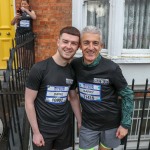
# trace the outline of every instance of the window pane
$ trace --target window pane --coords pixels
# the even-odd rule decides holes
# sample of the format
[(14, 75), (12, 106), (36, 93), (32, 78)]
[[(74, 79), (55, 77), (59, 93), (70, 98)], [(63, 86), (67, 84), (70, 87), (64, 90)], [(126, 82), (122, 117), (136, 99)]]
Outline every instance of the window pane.
[(150, 0), (125, 0), (125, 14), (124, 33), (124, 42), (123, 47), (129, 49), (149, 49), (150, 47)]
[[(132, 117), (133, 121), (132, 119), (132, 124), (130, 132), (130, 134), (129, 135), (131, 136), (132, 140), (134, 135), (136, 140), (137, 138), (139, 133), (141, 122), (142, 113), (143, 103), (143, 97), (136, 97), (138, 98), (134, 100), (134, 111)], [(146, 139), (146, 136), (149, 140), (150, 136), (150, 100), (148, 97), (145, 102), (145, 107), (142, 125), (141, 128), (141, 134), (142, 138), (141, 138), (142, 140), (145, 136)], [(138, 93), (141, 94), (143, 93)]]
[(101, 0), (97, 1), (88, 1), (87, 6), (87, 25), (93, 25), (99, 27), (101, 29), (103, 38), (104, 45), (104, 49), (105, 47), (107, 50), (108, 40), (108, 33), (109, 17), (109, 0)]

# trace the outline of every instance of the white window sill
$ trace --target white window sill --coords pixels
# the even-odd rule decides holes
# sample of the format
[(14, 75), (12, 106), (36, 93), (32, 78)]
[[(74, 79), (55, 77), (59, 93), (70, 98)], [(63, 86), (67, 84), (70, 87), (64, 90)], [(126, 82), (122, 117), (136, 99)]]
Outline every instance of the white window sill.
[(139, 57), (135, 56), (137, 57), (133, 56), (128, 57), (130, 56), (121, 56), (123, 57), (118, 57), (114, 58), (116, 57), (111, 57), (110, 59), (117, 63), (121, 64), (122, 63), (127, 63), (125, 64), (129, 63), (133, 63), (131, 64), (137, 63), (141, 63), (139, 64), (143, 63), (142, 64), (150, 63), (150, 56), (148, 57), (144, 56), (146, 57)]
[[(150, 54), (124, 54), (120, 56), (107, 56), (107, 53), (106, 53), (102, 51), (101, 55), (107, 58), (112, 60), (117, 63), (122, 64), (126, 63), (126, 64), (130, 63), (128, 64), (132, 63), (131, 64), (137, 63), (141, 64), (141, 63), (143, 64), (150, 63)], [(74, 57), (79, 58), (77, 57), (82, 57), (82, 53), (80, 49), (79, 49), (75, 55)]]

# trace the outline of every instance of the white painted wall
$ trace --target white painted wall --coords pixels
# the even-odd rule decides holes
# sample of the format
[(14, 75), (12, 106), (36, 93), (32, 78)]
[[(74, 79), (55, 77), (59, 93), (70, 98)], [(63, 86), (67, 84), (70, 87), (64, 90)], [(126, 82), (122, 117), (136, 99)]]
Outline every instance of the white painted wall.
[[(108, 54), (109, 58), (113, 60), (114, 61), (119, 64), (128, 83), (130, 86), (133, 78), (135, 79), (135, 84), (138, 85), (139, 89), (142, 85), (144, 85), (147, 78), (149, 79), (149, 83), (150, 81), (150, 56), (148, 55), (145, 57), (138, 55), (138, 58), (137, 56), (133, 56), (133, 57), (129, 54), (128, 56), (123, 56), (122, 58), (118, 57), (117, 57), (116, 53), (119, 54), (119, 53), (116, 49), (117, 48), (118, 48), (118, 44), (117, 46), (115, 49), (115, 52), (110, 52), (112, 51), (108, 50)], [(85, 22), (82, 20), (87, 16), (84, 16), (84, 12), (85, 10), (83, 8), (84, 4), (84, 0), (72, 0), (72, 25), (76, 27), (80, 30), (85, 26)], [(78, 50), (77, 55), (76, 53), (75, 57), (80, 57), (82, 56), (81, 51), (82, 50)], [(118, 6), (120, 2), (120, 0), (116, 0), (117, 4)], [(114, 27), (114, 28), (116, 27), (114, 22), (113, 21)], [(150, 50), (148, 50), (149, 52), (150, 54)], [(109, 41), (111, 41), (110, 39)], [(125, 59), (123, 58), (125, 57)], [(111, 19), (110, 20), (111, 22)], [(150, 83), (149, 84), (150, 86)]]
[(150, 86), (150, 64), (142, 64), (138, 63), (134, 64), (129, 64), (123, 63), (125, 64), (119, 64), (125, 77), (127, 80), (129, 85), (131, 85), (132, 80), (134, 77), (135, 81), (135, 85), (141, 86), (146, 83), (146, 79), (148, 79), (149, 80), (149, 84)]

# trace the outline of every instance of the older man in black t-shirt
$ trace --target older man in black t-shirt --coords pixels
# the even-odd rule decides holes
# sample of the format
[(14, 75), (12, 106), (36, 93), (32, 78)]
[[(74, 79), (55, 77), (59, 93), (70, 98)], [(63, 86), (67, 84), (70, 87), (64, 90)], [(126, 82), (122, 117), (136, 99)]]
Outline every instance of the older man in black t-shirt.
[[(120, 68), (118, 64), (101, 56), (99, 53), (101, 50), (103, 45), (102, 40), (102, 35), (99, 29), (93, 26), (87, 26), (82, 30), (81, 35), (81, 48), (83, 55), (83, 57), (75, 59), (72, 62), (73, 69), (75, 70), (76, 77), (79, 94), (80, 99), (82, 108), (82, 126), (80, 130), (79, 145), (80, 149), (87, 150), (93, 150), (95, 146), (99, 145), (99, 150), (108, 150), (117, 147), (120, 143), (120, 139), (126, 136), (130, 127), (131, 123), (131, 116), (133, 109), (133, 91), (129, 88)], [(118, 102), (118, 96), (121, 96), (122, 100), (122, 108)]]

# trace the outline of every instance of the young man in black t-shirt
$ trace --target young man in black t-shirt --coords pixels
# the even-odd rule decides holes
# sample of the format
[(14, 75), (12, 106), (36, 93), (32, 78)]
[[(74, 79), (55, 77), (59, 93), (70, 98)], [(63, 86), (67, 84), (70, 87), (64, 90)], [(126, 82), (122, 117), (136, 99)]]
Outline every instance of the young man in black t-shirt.
[[(120, 68), (118, 64), (101, 56), (100, 53), (103, 45), (102, 40), (102, 35), (99, 29), (93, 26), (87, 26), (82, 30), (81, 35), (81, 48), (83, 55), (83, 57), (72, 60), (72, 66), (75, 71), (77, 83), (82, 109), (82, 125), (80, 129), (79, 142), (79, 148), (85, 150), (94, 150), (95, 146), (99, 145), (99, 150), (108, 150), (116, 147), (120, 145), (120, 139), (126, 136), (130, 127), (131, 123), (131, 116), (133, 109), (133, 91), (129, 88)], [(122, 97), (122, 108), (118, 102), (118, 96)]]
[(26, 86), (25, 95), (25, 107), (28, 118), (31, 125), (32, 130), (33, 134), (33, 150), (51, 150), (52, 148), (60, 150), (70, 147), (72, 144), (72, 140), (70, 114), (70, 108), (68, 98), (67, 98), (69, 93), (71, 103), (75, 114), (77, 118), (78, 122), (78, 126), (81, 126), (81, 114), (79, 106), (79, 101), (76, 94), (75, 89), (74, 83), (75, 75), (69, 63), (79, 47), (80, 33), (75, 27), (64, 27), (60, 32), (59, 38), (57, 42), (58, 49), (55, 55), (47, 59), (37, 63), (33, 66), (29, 74)]

